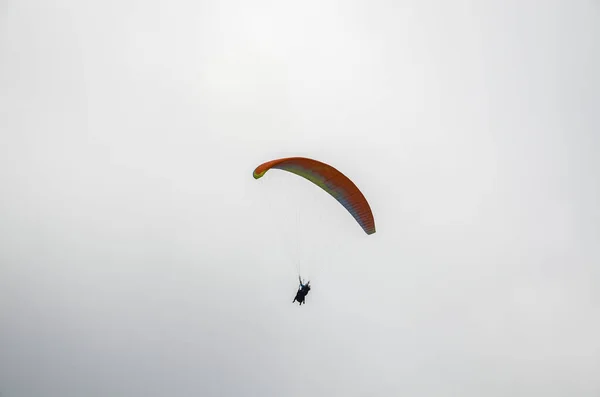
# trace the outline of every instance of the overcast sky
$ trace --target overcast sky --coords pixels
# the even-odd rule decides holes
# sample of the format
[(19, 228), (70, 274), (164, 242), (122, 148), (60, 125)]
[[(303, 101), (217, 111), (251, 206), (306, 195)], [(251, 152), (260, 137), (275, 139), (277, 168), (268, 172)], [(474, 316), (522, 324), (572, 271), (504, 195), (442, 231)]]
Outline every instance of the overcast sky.
[[(228, 396), (595, 397), (600, 395), (600, 6), (596, 0), (423, 1), (343, 0), (267, 1), (0, 0), (0, 397), (151, 397)], [(368, 237), (343, 207), (319, 188), (294, 175), (276, 170), (255, 181), (251, 172), (263, 161), (290, 155), (308, 156), (330, 163), (352, 178), (370, 201), (378, 232)], [(293, 305), (298, 267), (314, 286), (304, 306)]]

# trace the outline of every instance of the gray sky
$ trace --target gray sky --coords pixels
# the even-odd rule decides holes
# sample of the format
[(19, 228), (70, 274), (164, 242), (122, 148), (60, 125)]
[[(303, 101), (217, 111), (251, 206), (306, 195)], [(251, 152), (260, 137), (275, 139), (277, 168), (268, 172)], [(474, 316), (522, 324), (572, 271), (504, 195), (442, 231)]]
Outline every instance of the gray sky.
[[(600, 3), (591, 0), (557, 1), (262, 1), (75, 1), (3, 0), (0, 4), (0, 391), (1, 397), (333, 396), (588, 397), (600, 395), (600, 208), (600, 77)], [(379, 232), (368, 237), (340, 205), (316, 187), (292, 175), (274, 170), (257, 182), (250, 175), (260, 162), (287, 155), (303, 155), (329, 162), (351, 177), (369, 198)], [(315, 286), (301, 308), (293, 305), (298, 265)]]

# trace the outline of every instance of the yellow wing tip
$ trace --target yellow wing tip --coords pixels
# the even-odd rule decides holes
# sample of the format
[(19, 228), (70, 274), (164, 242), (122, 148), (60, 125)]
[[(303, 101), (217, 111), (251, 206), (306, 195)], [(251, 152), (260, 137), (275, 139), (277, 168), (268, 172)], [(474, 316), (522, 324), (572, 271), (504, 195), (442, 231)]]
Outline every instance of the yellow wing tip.
[(254, 179), (258, 179), (262, 177), (267, 172), (265, 171), (258, 173), (255, 171), (254, 170), (253, 175)]

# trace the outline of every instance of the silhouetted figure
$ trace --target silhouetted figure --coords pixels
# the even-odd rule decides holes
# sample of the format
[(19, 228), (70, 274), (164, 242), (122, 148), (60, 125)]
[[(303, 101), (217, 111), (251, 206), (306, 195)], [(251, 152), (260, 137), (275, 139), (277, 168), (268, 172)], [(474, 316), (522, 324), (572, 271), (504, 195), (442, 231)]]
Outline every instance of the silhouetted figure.
[(304, 285), (299, 275), (299, 288), (297, 292), (296, 296), (293, 301), (293, 303), (297, 301), (299, 302), (299, 306), (306, 302), (305, 301), (305, 297), (309, 292), (311, 288), (310, 285), (310, 281), (309, 281), (305, 284)]

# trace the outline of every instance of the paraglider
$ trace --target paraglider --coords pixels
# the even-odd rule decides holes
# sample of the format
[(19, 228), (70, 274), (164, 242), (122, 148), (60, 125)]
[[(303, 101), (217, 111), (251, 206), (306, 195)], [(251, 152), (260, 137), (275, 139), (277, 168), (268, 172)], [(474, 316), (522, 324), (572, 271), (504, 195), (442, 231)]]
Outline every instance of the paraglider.
[(299, 302), (299, 306), (305, 303), (305, 299), (311, 288), (310, 285), (310, 281), (308, 281), (305, 285), (302, 281), (301, 277), (299, 275), (299, 287), (296, 295), (292, 303)]
[[(258, 166), (253, 173), (254, 179), (261, 179), (269, 169), (280, 169), (301, 176), (318, 186), (338, 201), (353, 217), (366, 234), (370, 235), (376, 233), (374, 218), (370, 206), (362, 192), (358, 188), (349, 178), (330, 165), (316, 160), (302, 157), (289, 157), (268, 161)], [(299, 302), (299, 306), (305, 303), (305, 299), (311, 288), (309, 280), (305, 285), (299, 275), (300, 286), (292, 303)]]
[(255, 179), (262, 178), (269, 169), (278, 169), (290, 172), (307, 179), (327, 192), (346, 208), (362, 228), (366, 234), (370, 235), (376, 232), (374, 218), (370, 206), (363, 194), (358, 188), (349, 178), (333, 167), (329, 165), (316, 160), (300, 157), (291, 157), (269, 161), (258, 166), (254, 171), (253, 175)]

